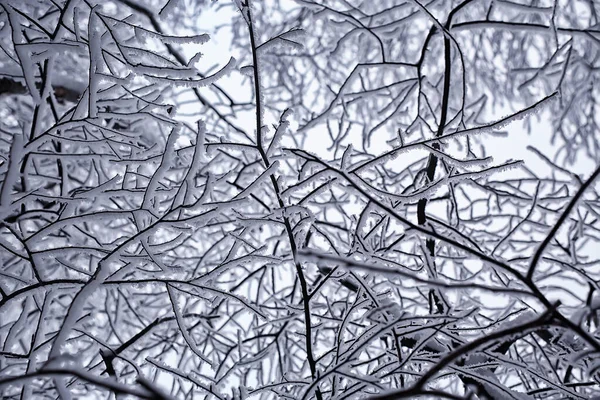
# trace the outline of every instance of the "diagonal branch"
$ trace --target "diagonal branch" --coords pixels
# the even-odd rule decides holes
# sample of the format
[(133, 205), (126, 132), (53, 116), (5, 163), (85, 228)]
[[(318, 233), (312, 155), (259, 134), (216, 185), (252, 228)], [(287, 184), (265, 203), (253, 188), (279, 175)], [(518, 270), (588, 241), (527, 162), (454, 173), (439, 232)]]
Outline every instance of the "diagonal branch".
[(573, 209), (586, 191), (597, 178), (600, 174), (600, 167), (598, 167), (586, 182), (584, 182), (569, 203), (542, 243), (537, 250), (532, 259), (530, 265), (527, 275), (527, 279), (531, 280), (537, 265), (546, 248), (554, 237)]

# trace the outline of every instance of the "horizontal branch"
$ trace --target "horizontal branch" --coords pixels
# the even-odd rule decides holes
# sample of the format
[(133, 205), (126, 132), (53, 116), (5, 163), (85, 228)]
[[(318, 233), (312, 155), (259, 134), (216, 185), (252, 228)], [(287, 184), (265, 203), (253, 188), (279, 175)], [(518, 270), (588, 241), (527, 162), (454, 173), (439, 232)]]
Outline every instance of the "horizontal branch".
[(596, 35), (600, 35), (600, 30), (594, 29), (571, 28), (561, 27), (552, 27), (547, 25), (532, 23), (524, 23), (504, 21), (491, 21), (482, 20), (478, 21), (472, 21), (455, 24), (451, 27), (453, 32), (477, 29), (484, 29), (488, 28), (497, 29), (505, 29), (518, 32), (530, 32), (554, 35), (555, 32), (559, 34), (570, 35), (575, 35), (585, 37)]

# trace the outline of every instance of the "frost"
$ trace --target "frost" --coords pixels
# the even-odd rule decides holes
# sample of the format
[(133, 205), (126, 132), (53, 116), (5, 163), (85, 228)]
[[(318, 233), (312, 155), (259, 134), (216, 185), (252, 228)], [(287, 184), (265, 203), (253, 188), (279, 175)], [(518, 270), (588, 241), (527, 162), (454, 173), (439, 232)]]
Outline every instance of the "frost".
[(314, 185), (319, 183), (323, 183), (322, 180), (324, 178), (328, 178), (332, 176), (332, 172), (328, 170), (323, 170), (313, 174), (308, 178), (285, 189), (282, 195), (284, 198), (288, 198), (293, 195), (297, 192), (310, 188)]
[[(364, 162), (353, 168), (352, 172), (359, 171), (375, 164), (382, 164), (386, 162), (392, 161), (401, 155), (412, 150), (423, 148), (431, 149), (430, 144), (450, 139), (457, 139), (465, 136), (469, 136), (490, 133), (501, 129), (516, 121), (524, 119), (540, 112), (554, 102), (559, 96), (557, 91), (531, 106), (491, 123), (476, 127), (449, 133), (438, 138), (434, 138), (397, 147), (385, 153), (378, 155), (375, 159)], [(301, 129), (304, 129), (317, 123), (312, 121)], [(327, 114), (323, 114), (317, 118), (321, 118)]]
[[(40, 95), (35, 83), (34, 62), (31, 58), (25, 46), (15, 46), (15, 51), (19, 59), (24, 78), (30, 93), (36, 103), (40, 103)], [(20, 45), (24, 42), (23, 34), (18, 28), (20, 24), (19, 18), (15, 15), (16, 13), (11, 11), (6, 13), (12, 29), (12, 34), (14, 42)]]
[(10, 153), (7, 170), (3, 178), (2, 187), (0, 193), (0, 215), (5, 216), (10, 210), (10, 206), (12, 202), (12, 190), (17, 185), (19, 174), (19, 167), (23, 153), (23, 136), (19, 133), (15, 133), (12, 139), (12, 143), (10, 149)]
[(301, 50), (305, 47), (299, 41), (304, 39), (305, 33), (302, 29), (294, 29), (284, 33), (270, 39), (256, 48), (259, 55), (267, 54), (273, 52), (278, 49), (286, 49)]
[(206, 34), (195, 35), (189, 36), (175, 36), (167, 35), (155, 32), (149, 30), (139, 26), (135, 26), (135, 33), (137, 37), (142, 38), (148, 38), (157, 39), (163, 43), (168, 44), (175, 44), (179, 45), (188, 44), (199, 44), (199, 45), (207, 43), (210, 39), (210, 35)]
[(95, 73), (100, 72), (100, 68), (102, 57), (102, 49), (100, 27), (100, 20), (94, 9), (90, 12), (89, 30), (90, 42), (89, 46), (90, 52), (90, 57), (89, 86), (88, 90), (89, 106), (89, 114), (90, 118), (95, 118), (97, 115), (97, 93), (99, 89), (99, 80)]
[(284, 135), (288, 132), (290, 125), (289, 119), (293, 113), (293, 109), (287, 108), (282, 114), (279, 121), (279, 124), (276, 129), (275, 133), (272, 138), (267, 151), (267, 156), (272, 156), (277, 148), (278, 148), (281, 141)]
[(203, 361), (213, 368), (212, 362), (207, 358), (197, 346), (194, 340), (191, 336), (186, 326), (182, 315), (173, 289), (168, 285), (167, 288), (172, 305), (172, 309), (174, 313), (179, 327), (179, 331), (184, 338), (186, 343), (195, 354)]
[[(221, 78), (230, 74), (235, 67), (237, 61), (232, 57), (228, 63), (220, 70), (210, 76), (199, 79), (183, 79), (187, 76), (191, 76), (189, 72), (185, 72), (181, 76), (179, 72), (174, 76), (168, 76), (164, 77), (152, 75), (145, 73), (141, 67), (136, 67), (134, 71), (142, 76), (151, 82), (166, 84), (179, 87), (198, 88), (212, 85), (214, 83)], [(167, 71), (162, 71), (169, 75), (173, 75), (174, 71), (172, 69)]]
[(470, 135), (477, 135), (497, 130), (500, 130), (515, 122), (528, 118), (533, 115), (539, 114), (542, 110), (551, 105), (559, 96), (559, 92), (555, 92), (532, 105), (515, 113), (502, 118), (494, 122), (478, 127), (467, 129), (443, 136), (439, 139), (443, 139), (450, 136), (455, 137)]
[[(233, 0), (237, 10), (203, 1), (170, 0), (101, 2), (33, 0), (6, 0), (0, 8), (0, 296), (0, 390), (6, 398), (61, 397), (95, 398), (104, 393), (125, 398), (359, 398), (383, 395), (394, 398), (477, 396), (484, 398), (593, 398), (600, 391), (593, 378), (598, 366), (597, 232), (600, 228), (595, 164), (600, 148), (593, 117), (597, 82), (595, 39), (600, 30), (573, 9), (495, 1), (491, 15), (486, 4), (438, 2), (342, 2)], [(538, 114), (540, 136), (524, 138), (518, 120)], [(519, 157), (528, 144), (537, 146), (545, 170), (536, 157), (520, 162), (503, 160)], [(528, 265), (539, 241), (544, 242), (539, 265)], [(475, 40), (478, 53), (455, 45)], [(496, 133), (511, 128), (515, 140)], [(232, 55), (239, 54), (245, 61), (237, 67)], [(216, 39), (195, 32), (198, 25)], [(498, 119), (508, 109), (520, 110)]]
[(349, 159), (353, 149), (352, 144), (350, 144), (344, 151), (340, 164), (340, 168), (342, 171), (346, 171), (349, 164)]
[(457, 159), (446, 154), (429, 146), (426, 146), (428, 150), (436, 155), (437, 157), (442, 159), (449, 165), (466, 168), (475, 167), (484, 167), (493, 161), (493, 157), (489, 156), (484, 158), (478, 159), (469, 159), (465, 160)]

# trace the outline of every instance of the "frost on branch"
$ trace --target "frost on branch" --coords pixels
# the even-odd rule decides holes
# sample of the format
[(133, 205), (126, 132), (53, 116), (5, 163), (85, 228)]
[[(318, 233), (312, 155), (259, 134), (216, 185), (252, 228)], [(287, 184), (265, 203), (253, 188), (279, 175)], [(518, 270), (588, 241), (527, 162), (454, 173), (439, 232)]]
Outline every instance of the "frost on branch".
[(474, 1), (258, 1), (8, 0), (0, 3), (0, 260), (0, 393), (2, 398), (321, 399), (403, 398), (518, 399), (599, 398), (598, 221), (600, 217), (596, 72), (598, 12), (590, 2)]

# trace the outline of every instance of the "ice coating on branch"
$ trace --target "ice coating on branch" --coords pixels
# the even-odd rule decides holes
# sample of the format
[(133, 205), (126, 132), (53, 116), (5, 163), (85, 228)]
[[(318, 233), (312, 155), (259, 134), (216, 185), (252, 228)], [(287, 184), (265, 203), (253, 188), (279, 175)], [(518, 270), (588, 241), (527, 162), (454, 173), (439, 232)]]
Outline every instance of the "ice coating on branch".
[[(198, 78), (199, 76), (197, 72), (193, 68), (187, 67), (175, 67), (163, 61), (159, 63), (162, 66), (136, 65), (132, 65), (131, 69), (133, 73), (139, 76), (149, 76), (159, 78), (163, 78), (175, 80), (178, 79), (185, 79)], [(137, 56), (144, 57), (143, 53)]]
[(202, 276), (194, 280), (195, 283), (205, 284), (209, 285), (211, 281), (214, 284), (216, 280), (223, 275), (230, 273), (232, 269), (239, 267), (240, 268), (245, 268), (253, 265), (251, 264), (277, 263), (282, 261), (270, 257), (259, 254), (265, 250), (263, 247), (251, 254), (240, 257), (227, 261), (216, 266)]
[(213, 368), (212, 361), (208, 359), (198, 347), (188, 331), (181, 313), (179, 304), (174, 288), (172, 288), (170, 284), (167, 284), (167, 288), (171, 302), (173, 312), (177, 320), (179, 326), (179, 330), (186, 342), (190, 349), (202, 360)]
[(291, 108), (287, 108), (282, 114), (280, 118), (279, 124), (272, 139), (267, 151), (267, 156), (272, 156), (275, 151), (279, 146), (284, 134), (289, 130), (290, 124), (289, 119), (293, 113), (293, 111)]
[[(374, 159), (369, 160), (362, 163), (353, 168), (352, 172), (358, 171), (367, 167), (377, 165), (394, 160), (400, 155), (409, 151), (425, 147), (429, 150), (429, 145), (443, 140), (456, 139), (461, 137), (488, 133), (499, 130), (516, 121), (521, 120), (529, 116), (539, 113), (546, 107), (550, 105), (560, 96), (557, 91), (539, 101), (531, 106), (491, 123), (486, 124), (478, 127), (452, 132), (438, 138), (433, 138), (414, 143), (410, 143), (403, 146), (392, 149), (385, 153), (381, 154)], [(312, 121), (304, 127), (312, 125), (314, 120), (310, 120)]]
[(443, 139), (447, 136), (462, 136), (476, 134), (480, 134), (502, 129), (514, 122), (519, 121), (539, 113), (559, 98), (559, 92), (555, 92), (534, 104), (513, 114), (507, 116), (500, 119), (495, 122), (478, 127), (468, 129), (443, 136), (439, 139)]
[(215, 296), (214, 302), (218, 302), (222, 297), (230, 298), (236, 301), (245, 306), (245, 308), (251, 312), (262, 320), (265, 320), (265, 314), (245, 296), (236, 294), (226, 291), (219, 289), (215, 286), (213, 286), (209, 279), (208, 285), (204, 286), (194, 284), (194, 287), (201, 289), (205, 291), (213, 293)]
[(460, 173), (449, 177), (447, 181), (456, 182), (460, 182), (464, 180), (470, 179), (472, 180), (484, 178), (491, 176), (493, 174), (503, 172), (512, 169), (521, 167), (524, 164), (523, 161), (510, 161), (505, 164), (497, 166), (493, 166), (481, 171)]
[(101, 26), (99, 17), (96, 13), (97, 5), (90, 13), (89, 27), (88, 31), (90, 37), (89, 41), (90, 59), (89, 84), (88, 92), (89, 100), (89, 110), (88, 110), (90, 118), (95, 118), (97, 115), (97, 94), (99, 87), (99, 78), (96, 74), (99, 70), (102, 60), (102, 50), (100, 26)]
[[(450, 115), (442, 138), (434, 137), (440, 108), (444, 59), (438, 55), (445, 36), (432, 30), (431, 43), (419, 50), (431, 22), (415, 21), (413, 4), (385, 7), (377, 2), (320, 2), (307, 5), (318, 13), (288, 3), (235, 0), (253, 26), (264, 31), (257, 39), (257, 63), (239, 70), (251, 77), (200, 90), (178, 90), (177, 86), (200, 86), (203, 76), (195, 67), (201, 55), (195, 47), (178, 48), (187, 43), (201, 44), (209, 35), (180, 38), (159, 33), (187, 31), (189, 11), (201, 10), (211, 2), (121, 0), (103, 5), (103, 11), (124, 21), (106, 23), (102, 12), (79, 0), (65, 2), (80, 5), (80, 12), (60, 11), (60, 2), (10, 0), (17, 10), (9, 8), (23, 37), (10, 37), (10, 23), (0, 24), (6, 54), (14, 66), (27, 62), (36, 82), (28, 81), (21, 70), (3, 75), (18, 95), (3, 91), (1, 102), (8, 127), (0, 133), (2, 179), (7, 193), (0, 193), (3, 222), (0, 232), (0, 311), (7, 342), (0, 360), (10, 374), (38, 373), (51, 345), (51, 357), (69, 353), (87, 362), (85, 368), (70, 368), (88, 375), (63, 378), (71, 387), (41, 376), (28, 380), (29, 393), (46, 391), (66, 397), (107, 390), (85, 379), (91, 375), (137, 389), (134, 373), (150, 377), (173, 393), (158, 396), (253, 397), (330, 398), (373, 396), (392, 390), (403, 391), (458, 347), (501, 330), (522, 306), (541, 307), (511, 267), (522, 268), (524, 254), (497, 254), (490, 250), (513, 226), (528, 225), (499, 250), (519, 253), (543, 233), (582, 179), (542, 180), (539, 200), (546, 205), (525, 216), (533, 197), (530, 190), (537, 178), (523, 171), (491, 180), (487, 176), (508, 166), (491, 167), (491, 158), (476, 160), (488, 143), (468, 142), (462, 135), (496, 129), (494, 123), (462, 132), (508, 91), (460, 89), (460, 82), (476, 83), (455, 46), (451, 52)], [(557, 342), (559, 335), (537, 329), (538, 347), (527, 337), (501, 355), (497, 351), (502, 340), (487, 343), (447, 365), (421, 387), (458, 396), (474, 394), (473, 382), (491, 398), (521, 398), (511, 390), (547, 391), (563, 384), (563, 395), (584, 398), (597, 387), (586, 385), (586, 366), (598, 367), (585, 351), (590, 343)], [(547, 256), (560, 255), (559, 265), (545, 261), (531, 283), (547, 294), (554, 288), (541, 282), (560, 265), (591, 271), (596, 264), (573, 241), (583, 242), (594, 215), (572, 213), (567, 222), (574, 227), (549, 244)], [(334, 110), (320, 119), (337, 128), (292, 133), (291, 104), (300, 112), (301, 124), (325, 109), (334, 96)], [(250, 59), (249, 37), (241, 16), (223, 23), (232, 29), (235, 49)], [(583, 318), (581, 329), (595, 335), (596, 317), (570, 305), (556, 312)], [(567, 93), (572, 67), (559, 58), (541, 70), (554, 79), (561, 67), (569, 68), (563, 86)], [(427, 312), (427, 291), (447, 303), (443, 315)], [(460, 12), (460, 25), (488, 10), (474, 2)], [(389, 147), (392, 125), (403, 133), (392, 146), (404, 146), (377, 159), (375, 153)], [(425, 6), (437, 17), (446, 17), (450, 4), (432, 1)], [(292, 26), (304, 26), (310, 48), (298, 54), (300, 32), (287, 32)], [(417, 60), (421, 51), (427, 63), (418, 72), (395, 60)], [(73, 80), (79, 95), (66, 99), (59, 92)], [(561, 29), (557, 33), (587, 41), (587, 32)], [(99, 355), (117, 356), (114, 377)], [(491, 267), (467, 271), (467, 256)], [(439, 160), (431, 180), (426, 178), (426, 160)], [(372, 148), (359, 138), (379, 127)], [(174, 18), (160, 20), (156, 14), (167, 3)], [(584, 349), (571, 364), (566, 345)], [(30, 137), (32, 142), (11, 156), (18, 140)], [(376, 164), (414, 149), (419, 151), (384, 165)], [(214, 372), (185, 342), (220, 368)], [(300, 150), (284, 151), (281, 144), (311, 149), (318, 157)], [(420, 207), (414, 203), (437, 192), (445, 192)], [(26, 94), (29, 86), (34, 97), (43, 85), (45, 93), (35, 102)], [(502, 67), (490, 82), (504, 84)], [(303, 252), (324, 252), (304, 263)], [(9, 164), (16, 159), (15, 178), (9, 180)], [(525, 65), (514, 76), (529, 75), (533, 70)], [(482, 54), (490, 48), (487, 35), (482, 36)], [(574, 368), (568, 386), (561, 373)], [(371, 62), (349, 77), (356, 63)], [(576, 63), (579, 69), (583, 50), (578, 43)], [(255, 102), (247, 90), (255, 78)], [(502, 297), (500, 306), (482, 294)], [(428, 275), (423, 261), (440, 276)], [(152, 397), (151, 389), (143, 389), (143, 397)], [(14, 54), (11, 39), (22, 54)], [(496, 126), (512, 122), (506, 117)], [(552, 365), (561, 376), (554, 379)]]
[(256, 48), (259, 55), (264, 55), (272, 52), (278, 49), (284, 49), (301, 50), (305, 47), (299, 41), (303, 40), (305, 36), (305, 32), (301, 29), (294, 29), (287, 32), (281, 34), (275, 37), (270, 39)]
[(4, 217), (6, 215), (10, 212), (10, 207), (12, 200), (12, 190), (17, 184), (19, 177), (19, 166), (21, 163), (21, 159), (23, 156), (23, 135), (20, 133), (13, 134), (12, 143), (10, 149), (10, 154), (8, 162), (8, 167), (4, 176), (0, 193), (0, 216)]
[(342, 171), (346, 171), (348, 167), (350, 158), (353, 150), (353, 148), (352, 144), (349, 144), (346, 149), (345, 149), (340, 162), (340, 168)]
[(154, 212), (158, 209), (159, 203), (158, 198), (156, 196), (159, 183), (169, 169), (174, 166), (175, 150), (175, 144), (181, 132), (181, 125), (172, 130), (167, 141), (161, 162), (158, 168), (152, 177), (149, 183), (144, 197), (144, 201), (142, 205), (142, 209), (150, 210)]
[(163, 34), (155, 32), (149, 30), (139, 26), (134, 27), (136, 37), (137, 37), (142, 41), (147, 38), (156, 39), (166, 44), (176, 44), (180, 45), (185, 44), (203, 44), (207, 43), (210, 39), (210, 34), (202, 34), (187, 36), (176, 36)]
[(199, 52), (198, 52), (192, 57), (191, 57), (187, 64), (188, 69), (189, 68), (193, 68), (195, 64), (199, 62), (203, 55), (203, 53)]
[(51, 52), (53, 56), (63, 56), (69, 54), (75, 54), (79, 56), (82, 56), (87, 53), (87, 48), (79, 43), (56, 43), (44, 41), (37, 41), (32, 43), (24, 44), (19, 47), (24, 47), (31, 56), (33, 61), (38, 61), (44, 57), (44, 53)]
[(238, 151), (243, 153), (249, 155), (258, 151), (256, 147), (245, 144), (235, 143), (211, 142), (213, 143), (207, 143), (206, 146), (207, 149), (210, 149), (211, 153), (216, 148), (223, 150)]
[(321, 122), (328, 117), (335, 107), (340, 98), (342, 97), (349, 88), (353, 79), (357, 75), (360, 70), (364, 69), (364, 65), (357, 65), (346, 80), (339, 89), (334, 98), (326, 109), (319, 115), (311, 119), (306, 123), (302, 126), (297, 129), (300, 131), (304, 131), (309, 129), (313, 127)]
[[(26, 46), (15, 46), (15, 51), (20, 62), (20, 66), (26, 83), (34, 102), (39, 103), (40, 101), (40, 95), (35, 83), (34, 60), (31, 58)], [(12, 31), (13, 41), (17, 44), (22, 44), (24, 41), (23, 32), (19, 29), (21, 17), (15, 11), (8, 11), (7, 14)], [(11, 6), (8, 10), (13, 10)]]
[(442, 159), (449, 165), (466, 168), (473, 167), (483, 167), (487, 165), (493, 161), (493, 157), (489, 156), (481, 159), (469, 159), (465, 160), (457, 159), (446, 154), (429, 146), (426, 146), (429, 151), (433, 153), (438, 157)]
[[(235, 67), (236, 61), (232, 56), (228, 63), (222, 69), (211, 75), (200, 79), (186, 79), (180, 76), (170, 77), (172, 76), (163, 77), (155, 76), (144, 73), (141, 74), (147, 79), (152, 82), (171, 85), (179, 87), (198, 88), (211, 85), (221, 78), (230, 74)], [(169, 75), (172, 75), (174, 71), (172, 69), (168, 70)], [(183, 75), (188, 75), (188, 71)]]
[(328, 178), (332, 176), (335, 172), (325, 169), (312, 174), (308, 178), (289, 187), (282, 192), (282, 196), (287, 199), (295, 193), (309, 188), (314, 184), (323, 183), (324, 178)]

